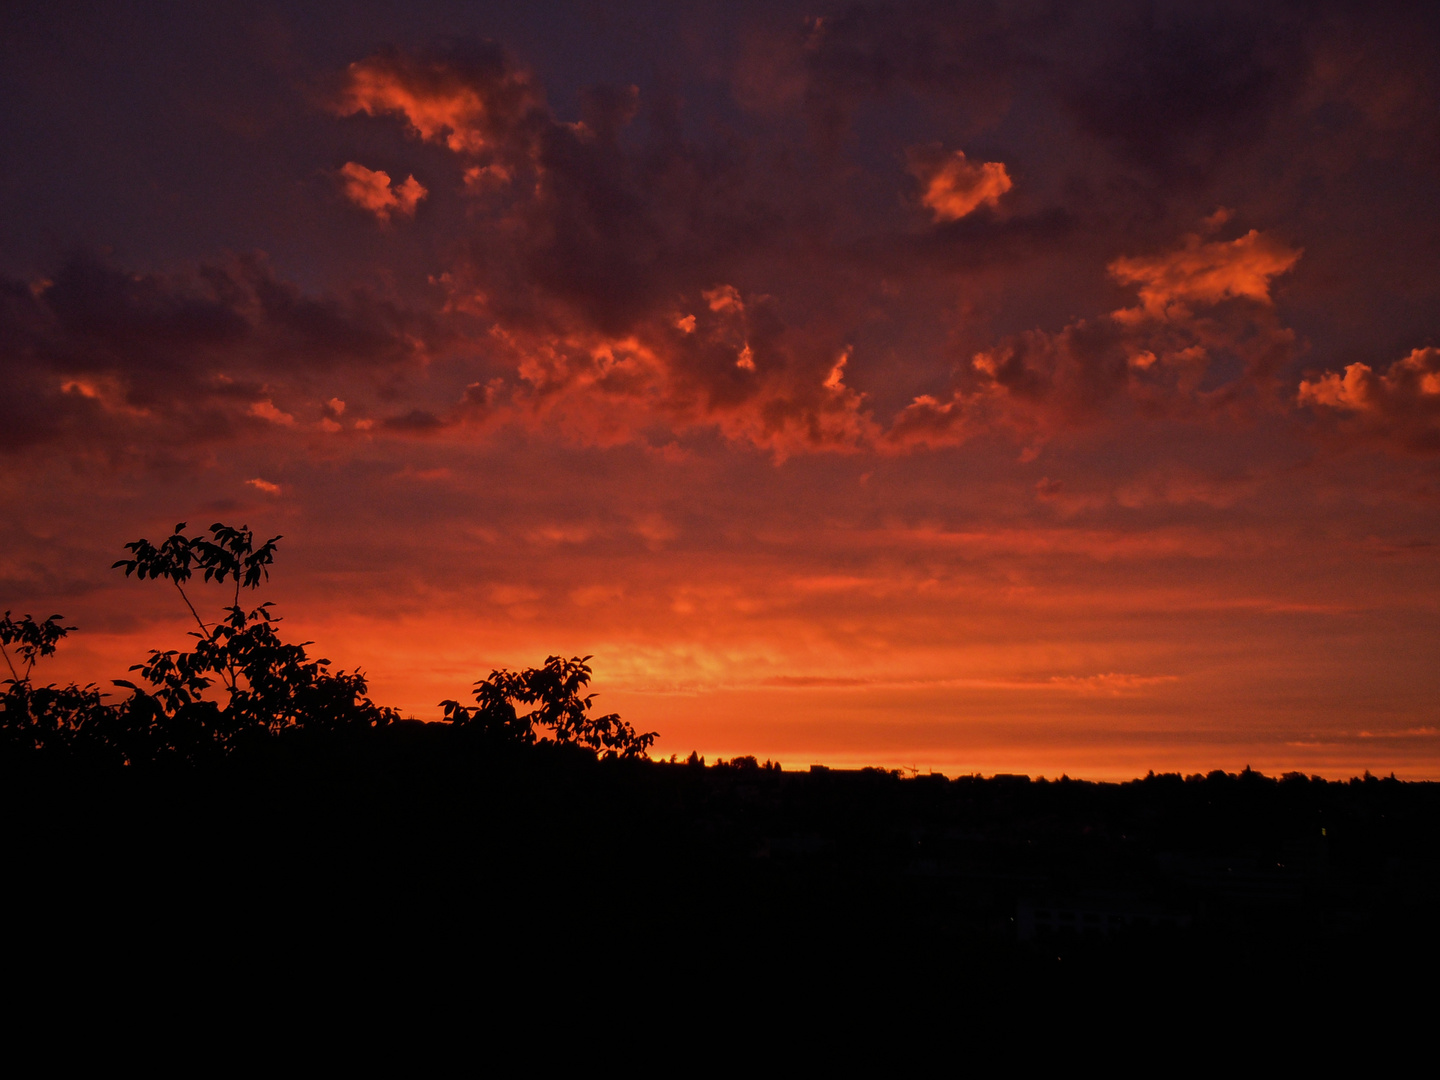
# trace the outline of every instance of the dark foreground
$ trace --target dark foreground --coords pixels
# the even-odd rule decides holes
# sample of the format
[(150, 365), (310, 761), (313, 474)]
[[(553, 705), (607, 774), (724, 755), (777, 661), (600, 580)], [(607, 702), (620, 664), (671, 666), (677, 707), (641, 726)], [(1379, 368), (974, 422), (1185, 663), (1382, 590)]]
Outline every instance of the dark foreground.
[(1293, 991), (1359, 993), (1355, 979), (1390, 987), (1400, 973), (1431, 971), (1440, 912), (1440, 786), (1369, 778), (1342, 783), (1217, 772), (1203, 779), (1160, 775), (1125, 784), (895, 775), (597, 760), (567, 747), (490, 747), (452, 728), (403, 724), (361, 737), (292, 738), (203, 767), (114, 768), (28, 754), (4, 760), (0, 806), (11, 968), (41, 981), (68, 972), (95, 986), (144, 970), (196, 989), (257, 978), (280, 979), (299, 996), (365, 988), (449, 1007), (479, 987), (546, 987), (529, 1003), (588, 1000), (594, 1009), (631, 983), (660, 1010), (683, 1011), (713, 991), (771, 1003), (828, 996), (879, 1006), (910, 994), (934, 1007), (974, 1006), (1024, 1012), (1038, 992), (1110, 985), (1192, 987), (1217, 979), (1260, 997), (1278, 977)]

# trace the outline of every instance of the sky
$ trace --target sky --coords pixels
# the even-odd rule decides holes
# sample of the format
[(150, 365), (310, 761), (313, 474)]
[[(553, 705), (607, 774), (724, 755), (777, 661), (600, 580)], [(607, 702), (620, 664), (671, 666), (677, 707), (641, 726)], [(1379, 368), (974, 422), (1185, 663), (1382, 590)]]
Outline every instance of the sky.
[(759, 4), (23, 4), (8, 6), (0, 42), (0, 606), (79, 626), (38, 677), (109, 684), (153, 648), (184, 648), (186, 612), (173, 592), (110, 569), (126, 542), (221, 521), (284, 537), (264, 598), (335, 667), (367, 673), (375, 699), (426, 720), (496, 667), (538, 666), (548, 655), (592, 655), (598, 706), (660, 735), (654, 752), (937, 771), (1120, 777), (1215, 768), (1440, 779), (1440, 18), (1423, 4), (769, 3)]

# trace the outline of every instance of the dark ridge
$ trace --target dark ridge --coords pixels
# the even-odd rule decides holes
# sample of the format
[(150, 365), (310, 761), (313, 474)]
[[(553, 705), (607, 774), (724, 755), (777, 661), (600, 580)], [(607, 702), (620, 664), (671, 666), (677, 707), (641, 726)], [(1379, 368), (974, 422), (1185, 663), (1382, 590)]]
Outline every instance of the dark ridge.
[(1064, 972), (1102, 980), (1142, 971), (1162, 981), (1251, 965), (1330, 982), (1336, 963), (1417, 963), (1436, 955), (1435, 917), (1440, 891), (1440, 787), (1371, 777), (1340, 782), (1252, 773), (1154, 776), (1126, 783), (898, 775), (884, 770), (787, 772), (774, 768), (599, 758), (578, 746), (497, 744), (466, 728), (403, 721), (371, 732), (293, 733), (197, 767), (172, 762), (130, 768), (12, 750), (0, 763), (0, 838), (29, 921), (50, 956), (56, 943), (90, 949), (113, 933), (163, 952), (199, 944), (244, 958), (303, 948), (348, 971), (360, 950), (377, 964), (442, 964), (462, 956), (506, 969), (652, 968), (707, 984), (779, 969), (806, 986), (824, 988), (919, 963), (906, 987), (936, 984), (945, 1000), (977, 993), (958, 971), (1042, 989)]
[[(0, 837), (11, 984), (56, 989), (69, 970), (123, 982), (142, 969), (203, 987), (302, 975), (334, 993), (441, 993), (457, 980), (481, 980), (528, 1007), (561, 994), (596, 1000), (623, 982), (667, 1017), (720, 997), (774, 1010), (908, 1007), (914, 1016), (1006, 1014), (1060, 1001), (1100, 1008), (1099, 986), (1142, 1010), (1167, 1002), (1264, 998), (1281, 980), (1294, 1004), (1398, 993), (1391, 975), (1435, 960), (1440, 908), (1440, 786), (1366, 776), (1345, 782), (1257, 772), (1153, 775), (1126, 783), (902, 774), (884, 769), (784, 771), (769, 761), (650, 761), (651, 734), (591, 711), (588, 658), (548, 658), (543, 668), (495, 672), (475, 684), (474, 705), (445, 701), (446, 723), (411, 721), (368, 700), (364, 680), (283, 641), (267, 604), (245, 613), (240, 593), (265, 581), (278, 538), (256, 547), (249, 529), (212, 525), (209, 536), (187, 537), (183, 522), (164, 544), (131, 543), (125, 573), (173, 581), (198, 629), (194, 653), (152, 653), (125, 701), (108, 705), (94, 687), (36, 687), (30, 673), (71, 631), (59, 616), (0, 620), (10, 678), (0, 699)], [(226, 591), (224, 617), (206, 622), (183, 587), (204, 580)]]

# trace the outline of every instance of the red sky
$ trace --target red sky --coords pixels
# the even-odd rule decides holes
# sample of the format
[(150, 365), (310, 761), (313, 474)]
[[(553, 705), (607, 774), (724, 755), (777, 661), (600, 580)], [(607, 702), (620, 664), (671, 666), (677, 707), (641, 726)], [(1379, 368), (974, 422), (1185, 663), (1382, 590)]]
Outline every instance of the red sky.
[(1113, 777), (1217, 768), (1440, 776), (1440, 534), (1439, 26), (1407, 5), (1014, 5), (537, 7), (373, 4), (88, 11), (24, 4), (0, 32), (0, 456), (0, 597), (15, 612), (62, 613), (80, 627), (47, 676), (105, 682), (156, 648), (185, 643), (176, 597), (109, 570), (125, 541), (221, 520), (284, 536), (270, 593), (292, 630), (342, 667), (368, 671), (376, 699), (427, 719), (491, 668), (592, 653), (600, 704), (661, 735), (658, 751), (815, 762)]

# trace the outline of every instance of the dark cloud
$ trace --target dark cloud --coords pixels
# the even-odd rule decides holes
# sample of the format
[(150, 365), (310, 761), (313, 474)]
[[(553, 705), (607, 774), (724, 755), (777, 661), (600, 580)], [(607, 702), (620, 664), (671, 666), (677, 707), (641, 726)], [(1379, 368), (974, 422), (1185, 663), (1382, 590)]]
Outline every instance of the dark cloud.
[(508, 324), (584, 324), (611, 334), (621, 333), (684, 289), (705, 286), (722, 276), (726, 258), (756, 239), (762, 221), (742, 196), (746, 182), (744, 149), (729, 139), (704, 147), (684, 139), (673, 101), (658, 94), (642, 134), (630, 130), (642, 107), (636, 86), (594, 86), (580, 93), (580, 121), (563, 122), (547, 104), (537, 78), (492, 42), (473, 41), (411, 54), (388, 50), (351, 65), (336, 99), (339, 111), (398, 116), (417, 137), (446, 147), (460, 159), (469, 194), (477, 200), (468, 221), (470, 238), (453, 278), (459, 286), (484, 295), (487, 310)]
[(96, 423), (101, 412), (98, 402), (82, 394), (65, 392), (26, 349), (26, 343), (35, 341), (43, 332), (46, 319), (30, 288), (22, 283), (0, 279), (0, 355), (0, 444), (0, 450), (11, 451), (56, 438), (71, 427)]
[[(702, 144), (684, 137), (675, 102), (661, 94), (641, 132), (631, 130), (643, 106), (634, 87), (594, 87), (581, 95), (581, 122), (563, 122), (542, 104), (532, 104), (522, 124), (467, 130), (465, 117), (489, 116), (488, 95), (495, 84), (537, 87), (533, 76), (511, 65), (479, 76), (432, 56), (415, 60), (389, 55), (351, 67), (373, 98), (388, 101), (422, 137), (446, 144), (469, 170), (484, 171), (460, 259), (447, 276), (453, 304), (488, 318), (517, 370), (516, 401), (533, 415), (543, 415), (581, 437), (610, 440), (658, 421), (680, 425), (711, 424), (783, 454), (800, 445), (853, 446), (858, 440), (859, 397), (843, 385), (841, 357), (848, 356), (843, 327), (786, 328), (777, 299), (730, 284), (744, 279), (743, 264), (765, 252), (783, 215), (756, 188), (744, 146), (725, 138)], [(434, 428), (402, 418), (386, 426), (409, 431)]]
[(56, 369), (73, 372), (124, 372), (143, 399), (179, 378), (188, 381), (196, 366), (219, 350), (237, 345), (249, 336), (250, 322), (240, 310), (240, 285), (224, 272), (209, 272), (197, 281), (126, 273), (90, 257), (78, 256), (67, 261), (51, 281), (38, 283), (34, 289), (35, 317), (30, 324), (41, 332), (33, 338), (36, 353)]
[(620, 129), (632, 114), (628, 93), (610, 94), (608, 111), (597, 117), (598, 106), (586, 108), (599, 130), (551, 121), (535, 148), (533, 187), (513, 204), (509, 216), (483, 227), (470, 248), (472, 268), (508, 309), (502, 314), (562, 323), (578, 319), (609, 334), (620, 334), (682, 292), (706, 287), (728, 276), (738, 257), (773, 232), (773, 215), (752, 199), (743, 147), (728, 143), (708, 148), (669, 138), (659, 118), (633, 146), (619, 140)]
[(1078, 223), (1075, 215), (1062, 207), (1052, 207), (1032, 213), (998, 216), (981, 212), (958, 220), (936, 223), (919, 230), (868, 235), (847, 246), (843, 254), (869, 269), (897, 276), (911, 276), (922, 270), (927, 274), (963, 275), (979, 272), (999, 264), (1017, 264), (1051, 252), (1075, 238)]
[(7, 385), (7, 446), (12, 449), (68, 434), (84, 443), (119, 436), (115, 433), (144, 429), (161, 438), (179, 434), (218, 437), (241, 427), (295, 421), (274, 399), (310, 392), (310, 383), (329, 376), (385, 378), (429, 355), (445, 338), (436, 321), (360, 289), (344, 297), (315, 297), (275, 277), (262, 258), (242, 257), (187, 273), (165, 275), (129, 273), (91, 255), (75, 255), (51, 277), (32, 282), (0, 281), (0, 373)]
[(807, 78), (804, 103), (823, 139), (833, 142), (846, 130), (855, 107), (862, 101), (905, 90), (948, 96), (962, 102), (972, 124), (993, 121), (1008, 103), (1018, 73), (1040, 61), (1035, 48), (1056, 16), (1042, 5), (1031, 10), (990, 3), (854, 4), (832, 13), (815, 17), (795, 33)]
[(429, 434), (440, 430), (446, 426), (445, 421), (430, 411), (419, 409), (414, 409), (402, 415), (385, 418), (381, 426), (386, 430), (411, 434)]
[(1077, 73), (1061, 73), (1062, 95), (1084, 129), (1112, 147), (1125, 160), (1151, 171), (1171, 183), (1199, 184), (1216, 165), (1258, 141), (1280, 105), (1300, 89), (1306, 69), (1301, 24), (1284, 17), (1283, 9), (1219, 8), (1204, 10), (1166, 10), (1147, 4), (1113, 22), (1101, 15), (1106, 32), (1093, 42), (1099, 56)]
[(415, 310), (363, 288), (353, 288), (342, 296), (306, 294), (295, 284), (278, 279), (263, 262), (252, 257), (239, 260), (231, 272), (234, 286), (252, 292), (253, 304), (245, 304), (258, 355), (266, 364), (287, 367), (295, 363), (318, 369), (339, 365), (352, 366), (395, 367), (435, 353), (449, 336), (432, 313)]

